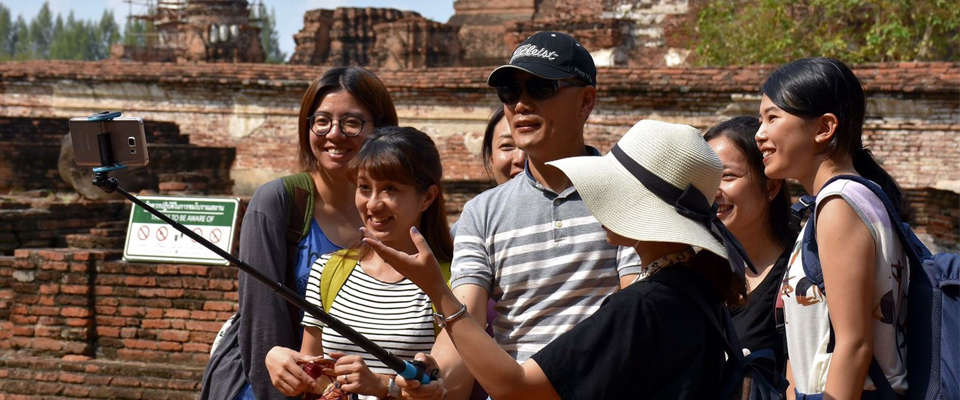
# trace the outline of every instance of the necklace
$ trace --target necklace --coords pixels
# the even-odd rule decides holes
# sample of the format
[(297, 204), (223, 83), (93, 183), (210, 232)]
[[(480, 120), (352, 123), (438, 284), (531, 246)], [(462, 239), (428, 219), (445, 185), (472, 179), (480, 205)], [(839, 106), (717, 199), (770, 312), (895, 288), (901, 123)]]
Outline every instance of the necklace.
[(648, 264), (642, 268), (637, 280), (648, 277), (666, 267), (692, 259), (696, 254), (692, 248), (688, 248), (685, 250), (677, 253), (667, 254)]

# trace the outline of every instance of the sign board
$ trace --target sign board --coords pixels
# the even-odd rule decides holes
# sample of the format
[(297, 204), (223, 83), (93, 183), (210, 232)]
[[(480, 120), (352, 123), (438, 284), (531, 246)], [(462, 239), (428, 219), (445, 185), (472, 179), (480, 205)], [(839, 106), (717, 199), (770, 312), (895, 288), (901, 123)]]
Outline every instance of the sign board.
[[(169, 262), (220, 265), (229, 264), (226, 260), (182, 233), (135, 203), (131, 210), (123, 257), (127, 261)], [(227, 252), (231, 252), (237, 217), (239, 199), (197, 198), (145, 196), (137, 198)]]

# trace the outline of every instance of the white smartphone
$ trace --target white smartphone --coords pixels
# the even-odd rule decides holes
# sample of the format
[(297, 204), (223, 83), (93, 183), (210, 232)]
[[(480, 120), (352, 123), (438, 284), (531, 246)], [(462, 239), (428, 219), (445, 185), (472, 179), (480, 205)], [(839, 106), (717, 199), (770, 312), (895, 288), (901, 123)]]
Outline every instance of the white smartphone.
[(114, 164), (121, 164), (131, 167), (147, 166), (149, 159), (142, 119), (135, 117), (118, 117), (114, 119), (105, 121), (91, 121), (84, 117), (71, 118), (69, 123), (72, 139), (76, 164), (80, 166), (89, 166), (94, 167), (102, 165), (98, 136), (102, 131), (108, 134)]

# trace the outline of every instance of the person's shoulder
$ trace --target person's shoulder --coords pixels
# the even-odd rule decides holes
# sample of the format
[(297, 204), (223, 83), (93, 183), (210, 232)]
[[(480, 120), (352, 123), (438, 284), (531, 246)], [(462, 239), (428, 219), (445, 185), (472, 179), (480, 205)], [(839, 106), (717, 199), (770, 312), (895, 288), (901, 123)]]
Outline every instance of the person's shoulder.
[[(678, 299), (686, 299), (685, 289), (674, 287), (674, 284), (662, 282), (655, 274), (653, 277), (641, 279), (623, 290), (625, 292), (631, 292), (648, 300), (667, 300), (672, 301)], [(668, 282), (680, 282), (690, 290), (697, 292), (711, 290), (706, 282), (695, 272), (689, 269), (697, 267), (690, 267), (680, 265), (660, 270), (657, 274), (665, 275), (672, 274), (674, 279), (665, 280)]]
[(282, 209), (286, 206), (286, 199), (287, 195), (283, 183), (282, 178), (278, 178), (265, 183), (257, 188), (250, 200), (248, 211), (258, 211)]
[(522, 185), (527, 184), (524, 180), (526, 177), (519, 175), (500, 185), (493, 187), (482, 192), (466, 202), (463, 209), (472, 208), (485, 208), (491, 205), (500, 207), (499, 206), (503, 200), (515, 196), (518, 190), (522, 188)]

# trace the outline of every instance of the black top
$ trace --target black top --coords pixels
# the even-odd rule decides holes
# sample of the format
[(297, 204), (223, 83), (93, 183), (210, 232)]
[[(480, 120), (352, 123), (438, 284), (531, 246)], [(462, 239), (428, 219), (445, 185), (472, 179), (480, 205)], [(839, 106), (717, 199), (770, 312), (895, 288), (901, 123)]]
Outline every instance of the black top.
[(776, 302), (778, 298), (782, 280), (785, 273), (791, 252), (789, 248), (784, 251), (761, 283), (750, 293), (744, 306), (730, 311), (734, 325), (742, 347), (747, 348), (753, 351), (764, 349), (772, 349), (776, 358), (777, 370), (782, 373), (785, 367), (785, 363), (783, 338), (777, 330), (774, 312)]
[[(680, 290), (649, 280), (641, 280), (608, 297), (596, 313), (553, 341), (532, 357), (539, 365), (562, 399), (714, 399), (719, 390), (724, 354), (720, 337), (693, 300)], [(711, 294), (715, 293), (703, 278), (681, 264), (660, 270), (657, 274), (677, 274), (698, 291)]]

